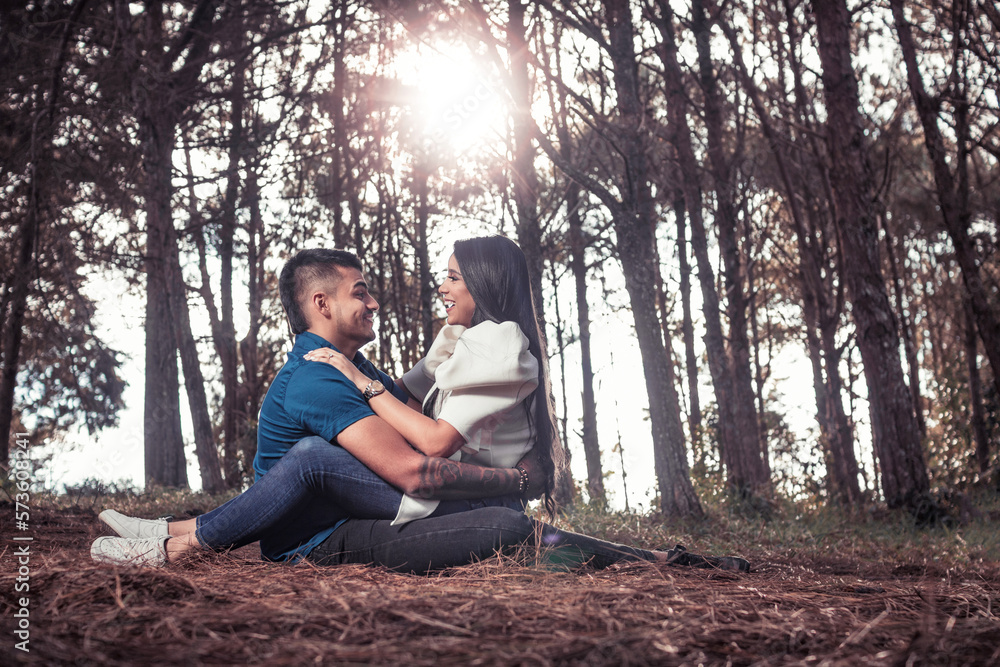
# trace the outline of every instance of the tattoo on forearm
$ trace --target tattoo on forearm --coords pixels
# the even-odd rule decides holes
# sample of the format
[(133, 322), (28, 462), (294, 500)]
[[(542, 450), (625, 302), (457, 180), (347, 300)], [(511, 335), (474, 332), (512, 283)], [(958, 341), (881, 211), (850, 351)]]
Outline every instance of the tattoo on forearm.
[(451, 499), (492, 497), (517, 493), (519, 488), (519, 473), (514, 469), (486, 468), (445, 459), (428, 457), (421, 465), (419, 473), (419, 487), (413, 495), (420, 498)]

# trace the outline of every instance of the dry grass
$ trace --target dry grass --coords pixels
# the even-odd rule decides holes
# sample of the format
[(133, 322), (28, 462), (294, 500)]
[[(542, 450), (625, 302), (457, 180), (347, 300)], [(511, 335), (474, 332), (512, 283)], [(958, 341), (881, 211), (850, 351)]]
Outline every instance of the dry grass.
[(748, 576), (641, 563), (603, 571), (557, 572), (496, 559), (422, 578), (368, 567), (315, 568), (307, 564), (291, 567), (260, 562), (251, 546), (233, 554), (208, 556), (160, 570), (140, 570), (93, 564), (87, 555), (91, 540), (102, 533), (95, 509), (76, 507), (37, 509), (32, 514), (31, 653), (16, 651), (10, 630), (16, 573), (10, 540), (5, 542), (0, 573), (4, 628), (0, 658), (3, 664), (257, 664), (367, 663), (411, 665), (474, 664), (782, 665), (789, 664), (858, 665), (1000, 665), (1000, 568), (995, 561), (961, 562), (921, 558), (919, 549), (902, 556), (862, 561), (838, 555), (834, 537), (803, 558), (799, 549), (766, 544), (744, 550), (756, 569)]

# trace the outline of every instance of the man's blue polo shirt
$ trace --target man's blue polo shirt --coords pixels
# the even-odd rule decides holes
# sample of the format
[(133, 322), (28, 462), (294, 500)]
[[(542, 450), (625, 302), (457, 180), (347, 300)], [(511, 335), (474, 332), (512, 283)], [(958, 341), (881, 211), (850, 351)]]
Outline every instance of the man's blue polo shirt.
[[(296, 337), (295, 344), (286, 361), (275, 377), (263, 401), (258, 420), (258, 445), (254, 463), (255, 479), (260, 478), (302, 438), (317, 435), (335, 444), (338, 434), (355, 422), (374, 414), (355, 385), (330, 364), (304, 360), (304, 355), (313, 350), (324, 347), (337, 348), (315, 333), (305, 332)], [(404, 402), (408, 400), (407, 394), (397, 386), (389, 376), (379, 370), (358, 351), (352, 361), (356, 367), (373, 380), (380, 380), (395, 397)], [(331, 534), (335, 526), (317, 535), (295, 552), (301, 555), (307, 553)]]

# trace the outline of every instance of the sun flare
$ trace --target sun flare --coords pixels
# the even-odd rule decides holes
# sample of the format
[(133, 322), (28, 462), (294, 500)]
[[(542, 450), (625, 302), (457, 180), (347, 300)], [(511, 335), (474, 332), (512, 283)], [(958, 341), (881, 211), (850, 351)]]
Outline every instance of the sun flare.
[(452, 151), (463, 153), (485, 144), (503, 140), (505, 123), (504, 105), (501, 80), (495, 72), (459, 46), (446, 45), (433, 48), (423, 45), (401, 55), (398, 67), (401, 82), (413, 93), (410, 109), (415, 130), (433, 146), (446, 147)]

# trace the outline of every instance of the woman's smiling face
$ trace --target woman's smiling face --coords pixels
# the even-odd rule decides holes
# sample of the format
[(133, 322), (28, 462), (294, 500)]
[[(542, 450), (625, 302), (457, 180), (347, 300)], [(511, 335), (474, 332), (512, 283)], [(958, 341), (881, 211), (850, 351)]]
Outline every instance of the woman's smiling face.
[(453, 325), (472, 326), (472, 320), (476, 305), (464, 281), (456, 258), (453, 254), (449, 259), (447, 274), (438, 291), (442, 298), (447, 312), (447, 323)]

